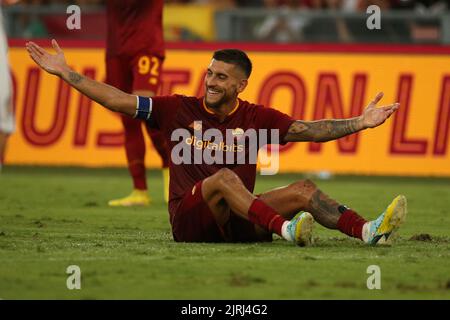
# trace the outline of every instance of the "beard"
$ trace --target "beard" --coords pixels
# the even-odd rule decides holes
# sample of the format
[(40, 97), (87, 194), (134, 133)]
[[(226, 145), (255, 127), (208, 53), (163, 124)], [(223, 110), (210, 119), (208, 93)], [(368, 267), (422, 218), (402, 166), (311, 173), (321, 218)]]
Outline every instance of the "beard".
[(224, 103), (228, 100), (224, 94), (220, 99), (214, 102), (212, 102), (208, 101), (208, 99), (206, 95), (205, 102), (206, 106), (211, 109), (217, 109)]
[(221, 106), (225, 104), (226, 104), (234, 99), (236, 99), (232, 96), (227, 94), (227, 92), (223, 92), (221, 98), (214, 102), (208, 101), (208, 94), (207, 92), (208, 88), (206, 88), (205, 94), (205, 98), (204, 100), (207, 107), (211, 109), (217, 109)]

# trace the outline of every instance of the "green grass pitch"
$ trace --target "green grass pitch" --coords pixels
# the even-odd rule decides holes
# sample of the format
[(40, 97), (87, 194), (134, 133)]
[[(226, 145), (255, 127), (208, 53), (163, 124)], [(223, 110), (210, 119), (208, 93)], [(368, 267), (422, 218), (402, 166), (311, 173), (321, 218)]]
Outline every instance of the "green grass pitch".
[[(0, 177), (0, 299), (450, 299), (450, 179), (362, 177), (337, 177), (327, 180), (314, 180), (320, 188), (339, 201), (350, 206), (368, 219), (376, 218), (397, 194), (405, 194), (408, 200), (408, 216), (395, 246), (369, 247), (336, 231), (326, 229), (316, 224), (314, 230), (315, 246), (301, 249), (277, 238), (271, 243), (233, 244), (198, 244), (176, 243), (172, 240), (166, 207), (162, 200), (162, 183), (159, 171), (149, 171), (148, 178), (153, 204), (147, 208), (109, 208), (106, 204), (109, 199), (125, 195), (130, 189), (131, 182), (125, 169), (38, 168), (26, 167), (6, 167)], [(303, 177), (293, 174), (257, 178), (256, 193), (290, 183)], [(81, 270), (81, 290), (68, 290), (66, 268), (70, 265), (78, 265)], [(379, 265), (381, 272), (381, 290), (369, 290), (366, 285), (369, 265)]]

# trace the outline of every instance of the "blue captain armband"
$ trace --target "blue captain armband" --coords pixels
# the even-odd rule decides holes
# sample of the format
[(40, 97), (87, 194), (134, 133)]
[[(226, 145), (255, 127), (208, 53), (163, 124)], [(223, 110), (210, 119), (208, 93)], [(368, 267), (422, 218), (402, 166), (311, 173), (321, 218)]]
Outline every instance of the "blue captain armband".
[(152, 110), (152, 102), (151, 98), (148, 97), (136, 96), (137, 100), (136, 112), (134, 116), (135, 119), (139, 119), (144, 120), (146, 121), (150, 119), (150, 117)]

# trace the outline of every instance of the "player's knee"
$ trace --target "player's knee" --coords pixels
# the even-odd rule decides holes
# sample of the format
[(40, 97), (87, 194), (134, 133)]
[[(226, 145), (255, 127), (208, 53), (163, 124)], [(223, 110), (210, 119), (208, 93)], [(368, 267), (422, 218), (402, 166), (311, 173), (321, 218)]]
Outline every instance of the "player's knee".
[(231, 170), (227, 168), (222, 168), (216, 173), (218, 177), (218, 181), (221, 186), (226, 187), (232, 187), (232, 186), (237, 184), (242, 183), (238, 176)]
[(302, 203), (308, 203), (314, 193), (317, 189), (317, 186), (311, 180), (307, 179), (303, 180), (301, 180), (294, 183), (290, 186), (291, 191), (292, 190), (294, 199)]

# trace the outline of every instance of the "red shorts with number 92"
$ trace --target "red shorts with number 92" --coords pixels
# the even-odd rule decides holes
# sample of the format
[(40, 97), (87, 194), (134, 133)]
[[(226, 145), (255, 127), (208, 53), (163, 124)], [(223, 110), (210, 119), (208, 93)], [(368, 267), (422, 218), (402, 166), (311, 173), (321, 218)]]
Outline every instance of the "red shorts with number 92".
[(124, 55), (107, 57), (106, 62), (106, 82), (111, 85), (128, 93), (131, 93), (136, 90), (147, 90), (152, 91), (156, 96), (160, 82), (162, 67), (164, 58), (157, 56), (150, 52), (146, 51), (142, 51), (137, 54), (132, 56)]

